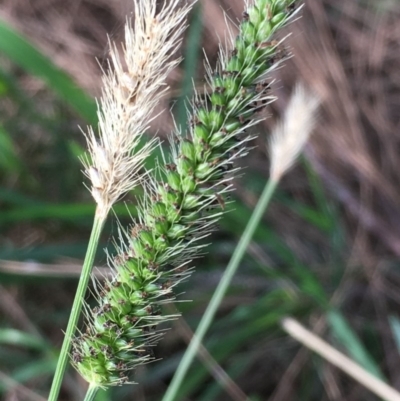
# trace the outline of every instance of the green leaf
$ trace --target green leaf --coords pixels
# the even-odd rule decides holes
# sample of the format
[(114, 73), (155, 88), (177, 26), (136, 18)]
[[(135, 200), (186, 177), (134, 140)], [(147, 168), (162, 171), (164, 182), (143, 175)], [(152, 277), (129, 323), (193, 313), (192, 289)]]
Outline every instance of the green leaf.
[(331, 329), (339, 343), (344, 347), (352, 358), (369, 372), (380, 379), (385, 380), (385, 378), (379, 366), (364, 346), (357, 335), (340, 312), (336, 310), (332, 310), (327, 313), (327, 319)]
[(0, 21), (0, 52), (4, 54), (27, 72), (41, 79), (78, 113), (91, 124), (95, 124), (97, 120), (96, 111), (96, 105), (93, 99), (88, 96), (82, 89), (75, 84), (71, 78), (63, 71), (54, 65), (49, 58), (48, 58), (39, 51), (26, 39), (18, 33), (10, 26), (3, 21)]
[(15, 150), (14, 145), (8, 132), (0, 125), (0, 169), (3, 169), (7, 172), (11, 174), (12, 173), (20, 172), (22, 170), (22, 166), (21, 162), (18, 157)]
[(0, 330), (0, 345), (8, 345), (19, 346), (24, 348), (28, 348), (38, 350), (45, 350), (48, 348), (48, 344), (42, 339), (35, 336), (31, 334), (14, 329), (9, 329), (5, 328)]

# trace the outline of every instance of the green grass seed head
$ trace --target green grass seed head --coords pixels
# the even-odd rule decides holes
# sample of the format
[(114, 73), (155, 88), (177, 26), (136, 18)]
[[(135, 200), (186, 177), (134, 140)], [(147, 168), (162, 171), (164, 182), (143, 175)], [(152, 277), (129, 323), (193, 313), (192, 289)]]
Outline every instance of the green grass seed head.
[(223, 212), (226, 196), (232, 189), (231, 181), (236, 171), (233, 162), (247, 153), (247, 143), (251, 138), (245, 130), (261, 119), (256, 115), (272, 98), (269, 93), (268, 71), (278, 62), (276, 55), (279, 46), (271, 39), (271, 35), (287, 21), (292, 13), (292, 1), (256, 0), (247, 5), (238, 37), (233, 42), (234, 48), (230, 51), (221, 51), (220, 61), (216, 71), (210, 72), (207, 77), (211, 91), (203, 100), (197, 95), (189, 131), (186, 135), (178, 134), (171, 144), (172, 152), (167, 164), (158, 168), (154, 174), (149, 173), (136, 224), (128, 231), (121, 230), (118, 255), (109, 262), (114, 271), (113, 278), (98, 287), (98, 306), (87, 310), (86, 331), (75, 339), (72, 355), (72, 364), (90, 384), (104, 387), (123, 384), (128, 381), (134, 368), (153, 359), (152, 347), (156, 345), (162, 334), (158, 329), (159, 323), (175, 318), (175, 315), (165, 315), (161, 306), (175, 300), (174, 287), (190, 275), (191, 270), (188, 266), (192, 259), (198, 256), (203, 247), (198, 241), (211, 233), (215, 222)]

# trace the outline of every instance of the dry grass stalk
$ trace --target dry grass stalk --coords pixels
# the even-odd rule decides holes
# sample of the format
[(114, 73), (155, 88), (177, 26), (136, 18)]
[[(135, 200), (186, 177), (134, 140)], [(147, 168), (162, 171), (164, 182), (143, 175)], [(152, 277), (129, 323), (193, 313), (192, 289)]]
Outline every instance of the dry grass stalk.
[(329, 362), (343, 371), (379, 397), (388, 401), (400, 401), (400, 393), (395, 389), (370, 373), (358, 364), (331, 346), (319, 337), (312, 333), (295, 320), (291, 318), (285, 318), (282, 323), (283, 329), (292, 337), (308, 348), (315, 352)]

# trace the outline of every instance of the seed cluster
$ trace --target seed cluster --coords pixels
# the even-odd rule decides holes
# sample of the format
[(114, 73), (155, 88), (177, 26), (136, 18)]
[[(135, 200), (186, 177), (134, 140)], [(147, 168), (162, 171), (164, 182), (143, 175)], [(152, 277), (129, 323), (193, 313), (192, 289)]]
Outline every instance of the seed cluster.
[(156, 141), (149, 140), (144, 146), (140, 146), (141, 140), (153, 117), (155, 109), (168, 87), (165, 83), (169, 73), (181, 60), (173, 56), (181, 41), (181, 37), (186, 28), (186, 18), (192, 7), (193, 2), (181, 4), (181, 0), (166, 0), (160, 8), (155, 0), (131, 0), (137, 17), (133, 25), (129, 19), (125, 25), (125, 40), (123, 52), (119, 51), (118, 47), (110, 41), (109, 67), (103, 76), (102, 94), (98, 102), (98, 123), (97, 130), (90, 126), (85, 134), (90, 157), (84, 157), (82, 161), (85, 167), (85, 173), (91, 182), (90, 191), (97, 204), (97, 217), (104, 219), (112, 206), (122, 195), (140, 185), (143, 178), (142, 170), (144, 162), (154, 148)]
[(208, 74), (207, 78), (211, 91), (204, 97), (197, 96), (193, 103), (194, 110), (188, 135), (179, 135), (172, 143), (171, 162), (158, 169), (156, 175), (146, 189), (146, 195), (140, 210), (138, 224), (125, 234), (125, 242), (116, 258), (110, 262), (116, 273), (113, 279), (105, 282), (99, 290), (99, 306), (89, 311), (86, 332), (74, 340), (72, 359), (74, 366), (88, 382), (102, 386), (119, 385), (129, 380), (129, 372), (136, 366), (154, 359), (151, 349), (157, 342), (162, 333), (156, 329), (158, 324), (174, 317), (161, 314), (161, 305), (174, 299), (173, 287), (190, 274), (187, 265), (199, 252), (198, 240), (208, 234), (224, 208), (225, 194), (230, 191), (234, 160), (246, 153), (246, 143), (250, 138), (245, 129), (255, 123), (256, 114), (271, 98), (268, 93), (269, 87), (266, 76), (271, 67), (278, 62), (284, 52), (278, 42), (271, 40), (271, 35), (287, 22), (294, 9), (292, 0), (255, 0), (243, 15), (239, 34), (234, 43), (234, 49), (228, 54), (223, 54), (216, 72)]

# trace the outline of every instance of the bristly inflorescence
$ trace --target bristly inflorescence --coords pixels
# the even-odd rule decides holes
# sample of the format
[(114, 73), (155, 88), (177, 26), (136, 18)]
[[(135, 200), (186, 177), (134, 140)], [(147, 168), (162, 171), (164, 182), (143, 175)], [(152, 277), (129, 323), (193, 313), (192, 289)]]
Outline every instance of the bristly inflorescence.
[(167, 75), (181, 60), (171, 57), (180, 44), (182, 32), (186, 29), (185, 19), (192, 5), (179, 6), (180, 0), (169, 0), (157, 14), (156, 1), (133, 0), (137, 17), (133, 27), (129, 20), (125, 27), (125, 44), (122, 56), (114, 43), (110, 43), (110, 68), (103, 78), (103, 92), (98, 104), (99, 139), (91, 126), (86, 134), (91, 160), (83, 160), (86, 169), (85, 173), (91, 181), (91, 193), (98, 206), (98, 213), (105, 217), (113, 204), (126, 192), (141, 182), (143, 175), (142, 167), (145, 160), (155, 146), (155, 141), (149, 141), (140, 149), (141, 138), (148, 127), (154, 110), (160, 99), (168, 88), (165, 83)]
[(285, 112), (284, 119), (275, 128), (270, 136), (269, 145), (269, 152), (271, 157), (270, 170), (270, 177), (274, 182), (278, 182), (282, 176), (294, 163), (307, 141), (315, 125), (317, 117), (320, 100), (318, 96), (303, 86), (298, 84), (295, 89)]
[(152, 348), (158, 341), (162, 333), (156, 329), (158, 324), (174, 317), (163, 315), (162, 305), (174, 299), (174, 287), (190, 274), (189, 263), (201, 249), (198, 240), (208, 234), (223, 211), (225, 194), (231, 190), (231, 181), (235, 171), (233, 164), (236, 159), (247, 153), (246, 145), (250, 138), (245, 130), (261, 119), (256, 114), (270, 101), (268, 73), (280, 60), (284, 52), (281, 44), (270, 37), (288, 21), (294, 10), (292, 0), (256, 0), (247, 6), (240, 25), (240, 33), (233, 41), (233, 50), (222, 52), (217, 70), (208, 74), (207, 81), (211, 89), (205, 97), (196, 96), (192, 106), (194, 110), (189, 131), (186, 135), (178, 133), (172, 142), (171, 160), (148, 176), (144, 198), (141, 203), (138, 222), (128, 232), (123, 232), (118, 256), (110, 262), (115, 274), (111, 280), (106, 280), (98, 291), (99, 305), (92, 310), (88, 310), (86, 331), (74, 340), (72, 356), (73, 364), (86, 380), (93, 385), (102, 386), (119, 385), (129, 380), (130, 371), (136, 366), (153, 359)]

